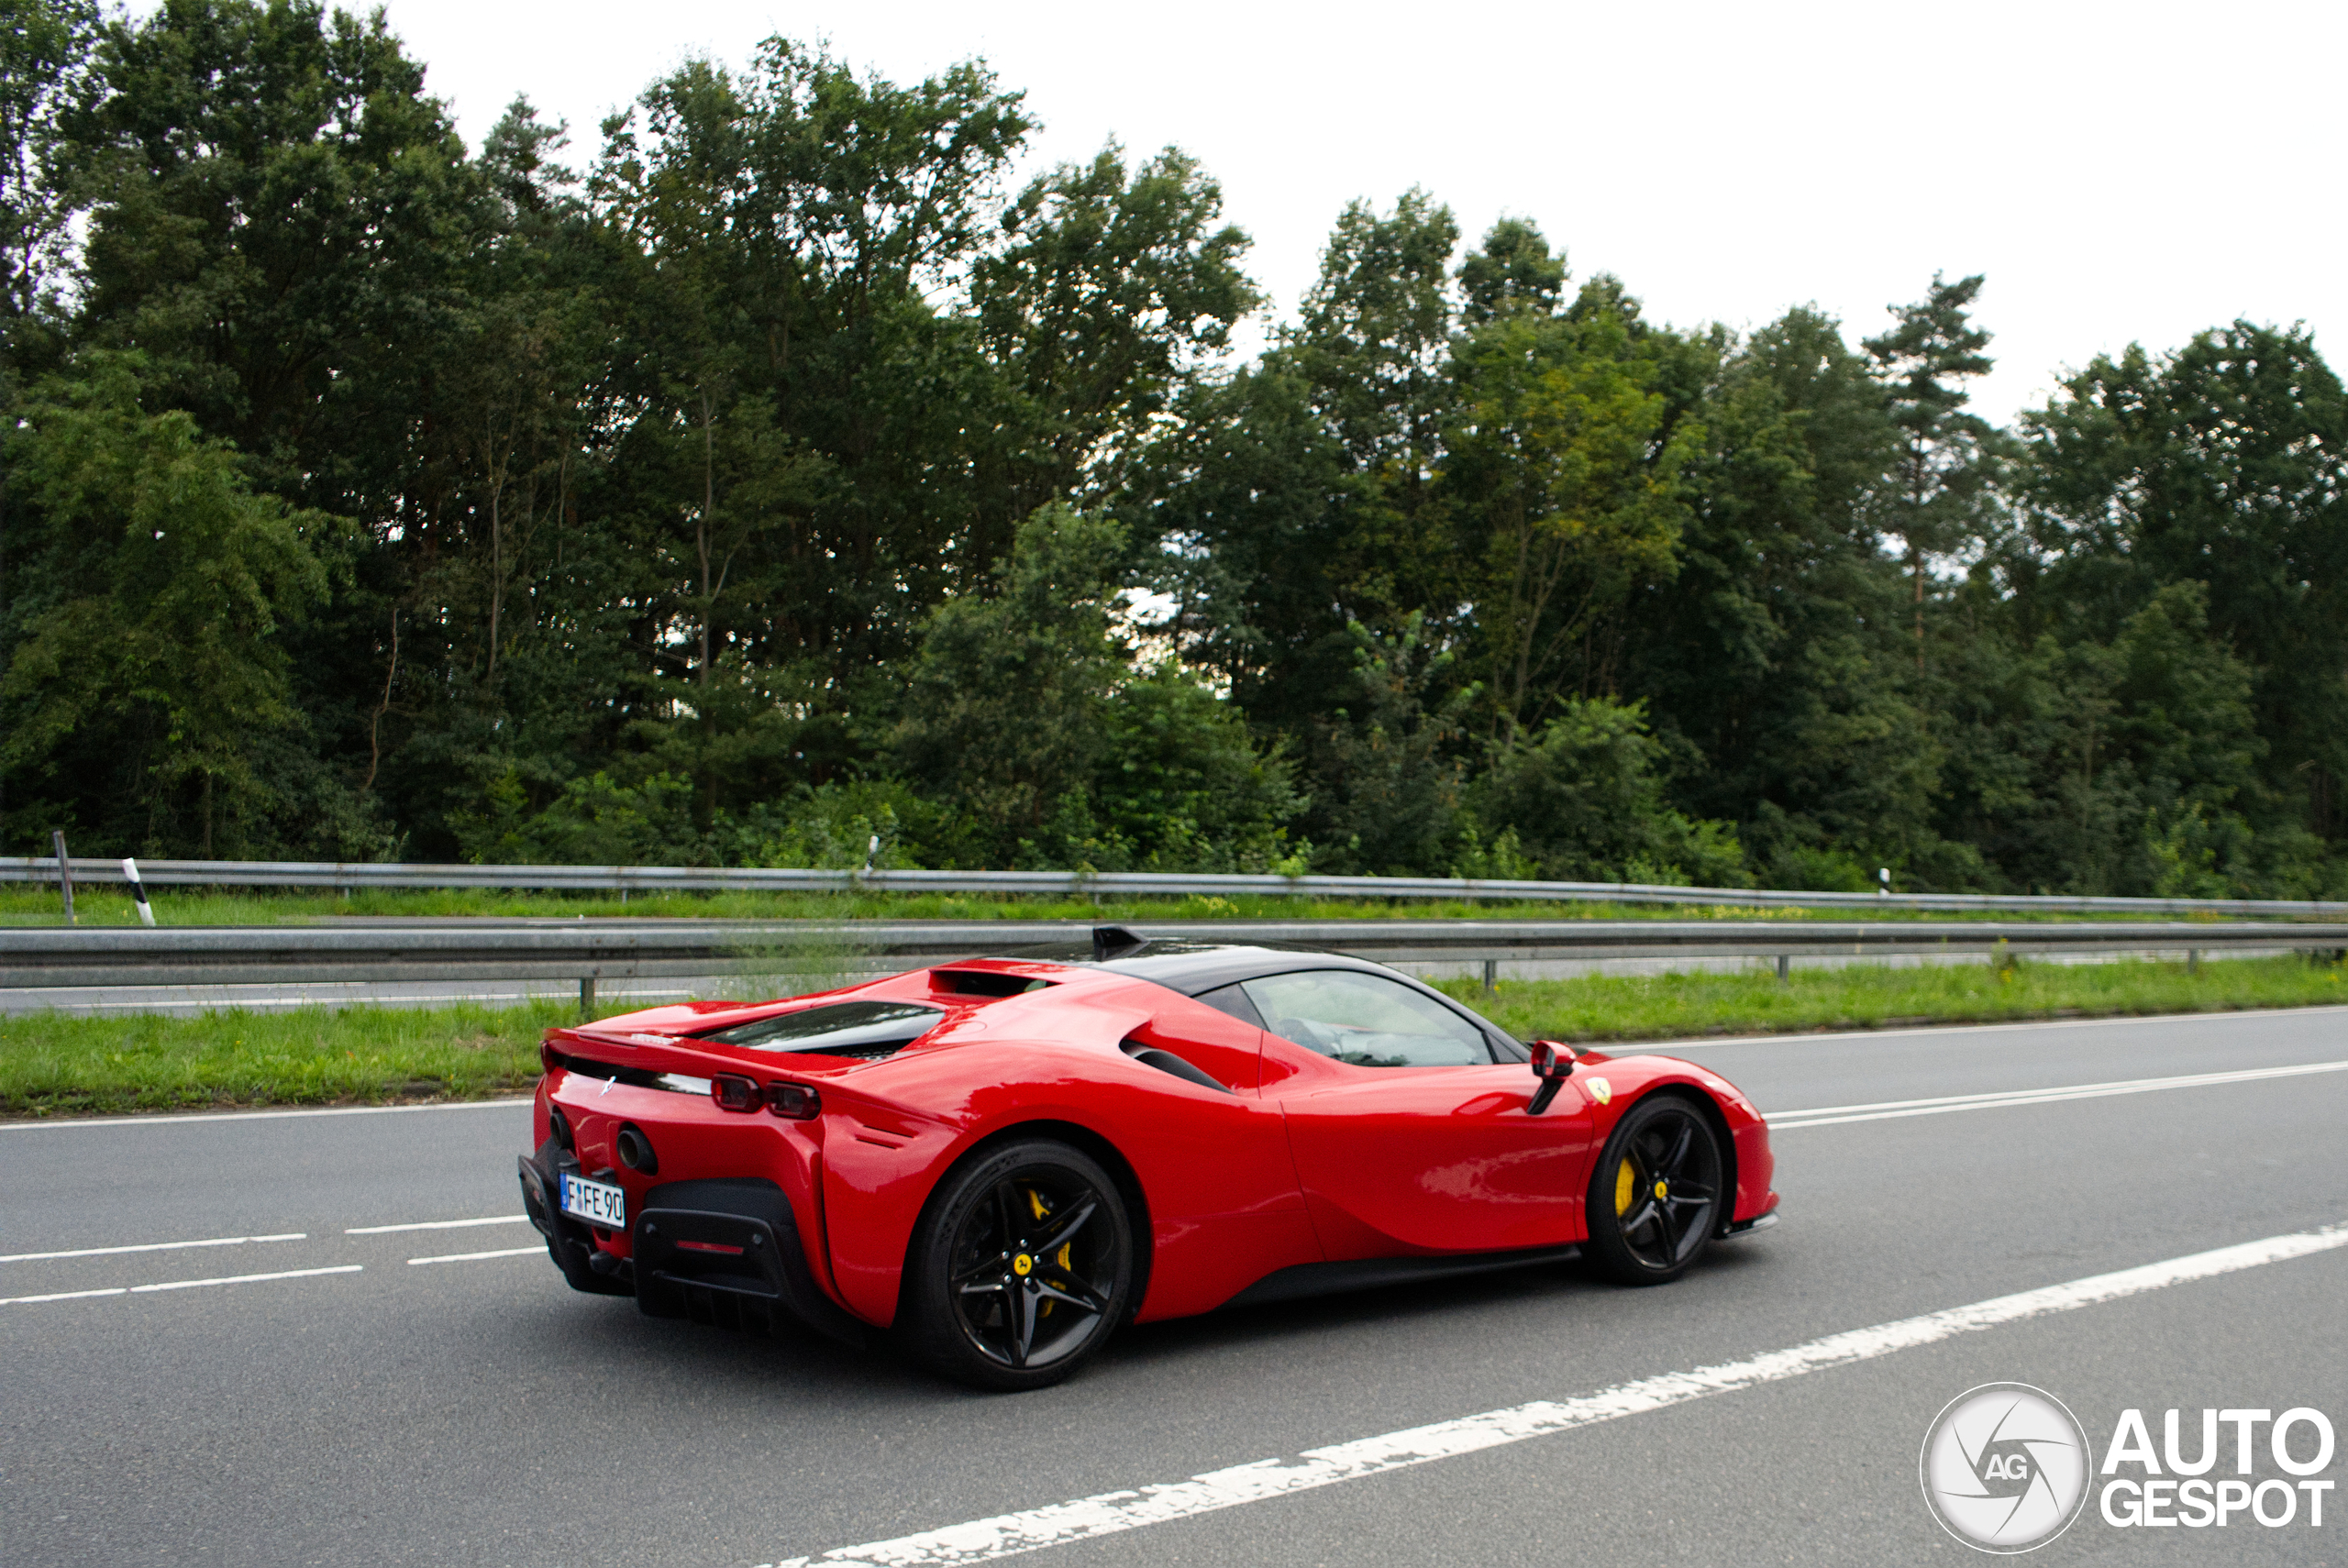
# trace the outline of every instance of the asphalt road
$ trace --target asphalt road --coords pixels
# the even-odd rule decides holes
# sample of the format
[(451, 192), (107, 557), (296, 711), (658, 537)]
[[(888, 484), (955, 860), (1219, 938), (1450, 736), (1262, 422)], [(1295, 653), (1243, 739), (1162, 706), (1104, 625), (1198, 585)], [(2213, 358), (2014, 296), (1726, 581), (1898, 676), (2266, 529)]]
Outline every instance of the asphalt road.
[[(2348, 1009), (1706, 1043), (1686, 1047), (1789, 1124), (1778, 1142), (1785, 1220), (1661, 1290), (1618, 1290), (1569, 1265), (1131, 1329), (1073, 1384), (1036, 1395), (987, 1397), (935, 1384), (886, 1357), (639, 1318), (629, 1302), (570, 1293), (518, 1222), (511, 1171), (526, 1130), (520, 1106), (0, 1128), (0, 1558), (12, 1564), (764, 1564), (1161, 1483), (1542, 1400), (1564, 1400), (2035, 1289), (2348, 1221), (2348, 1071), (2271, 1072), (2348, 1061)], [(2183, 1409), (2191, 1450), (2202, 1408), (2316, 1408), (2348, 1428), (2348, 1246), (2320, 1250), (1788, 1375), (1570, 1430), (1035, 1551), (1036, 1564), (1890, 1563), (1978, 1561), (1928, 1517), (1917, 1484), (1918, 1446), (1941, 1407), (1979, 1383), (2022, 1381), (2060, 1397), (2102, 1456), (2123, 1408)], [(2031, 1562), (2348, 1563), (2348, 1498), (2332, 1492), (2322, 1523), (2265, 1527), (2241, 1513), (2224, 1529), (2118, 1529), (2088, 1511)], [(2214, 1074), (2222, 1079), (2031, 1103), (1992, 1097)], [(57, 1258), (20, 1254), (243, 1237), (297, 1238)], [(2260, 1433), (2250, 1481), (2285, 1481)], [(2323, 1477), (2348, 1478), (2348, 1430)], [(371, 1230), (471, 1219), (502, 1222), (440, 1229)], [(290, 1277), (140, 1290), (256, 1274)], [(1899, 1103), (1976, 1096), (1957, 1110)]]

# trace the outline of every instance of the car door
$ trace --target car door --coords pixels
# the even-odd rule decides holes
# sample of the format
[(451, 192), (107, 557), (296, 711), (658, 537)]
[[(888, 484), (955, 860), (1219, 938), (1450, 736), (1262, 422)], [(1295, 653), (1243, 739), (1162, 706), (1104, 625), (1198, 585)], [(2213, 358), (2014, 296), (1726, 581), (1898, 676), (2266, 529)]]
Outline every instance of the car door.
[[(1263, 977), (1240, 985), (1275, 1039), (1268, 1044), (1264, 1093), (1283, 1110), (1301, 1187), (1324, 1252), (1332, 1261), (1408, 1253), (1485, 1252), (1563, 1244), (1580, 1238), (1580, 1195), (1589, 1156), (1589, 1115), (1582, 1096), (1566, 1094), (1542, 1117), (1526, 1113), (1535, 1082), (1524, 1064), (1497, 1062), (1483, 1032), (1468, 1017), (1398, 979), (1359, 970), (1324, 969)], [(1292, 1071), (1279, 1076), (1270, 1055), (1284, 1044), (1312, 1056), (1288, 1055)]]

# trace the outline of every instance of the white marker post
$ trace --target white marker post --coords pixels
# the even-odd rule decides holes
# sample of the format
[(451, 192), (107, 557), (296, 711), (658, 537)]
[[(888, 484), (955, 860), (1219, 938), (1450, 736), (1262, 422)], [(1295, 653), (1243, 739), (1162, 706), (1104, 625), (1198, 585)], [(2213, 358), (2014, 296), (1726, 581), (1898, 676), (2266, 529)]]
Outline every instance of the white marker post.
[(157, 923), (134, 860), (126, 856), (120, 863), (124, 875), (136, 903), (142, 924), (151, 928)]

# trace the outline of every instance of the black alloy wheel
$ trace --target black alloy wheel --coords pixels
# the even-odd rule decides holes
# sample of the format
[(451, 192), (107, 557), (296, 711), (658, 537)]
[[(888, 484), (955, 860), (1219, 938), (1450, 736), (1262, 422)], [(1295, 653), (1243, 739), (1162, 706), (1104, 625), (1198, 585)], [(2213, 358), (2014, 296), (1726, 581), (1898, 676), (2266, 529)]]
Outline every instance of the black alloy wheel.
[(1038, 1139), (1005, 1146), (950, 1174), (932, 1198), (910, 1253), (905, 1301), (907, 1349), (934, 1370), (979, 1387), (1014, 1391), (1054, 1384), (1074, 1372), (1127, 1314), (1135, 1259), (1130, 1223), (1115, 1185), (1097, 1163), (1069, 1145)]
[(1609, 1138), (1594, 1170), (1587, 1200), (1591, 1254), (1604, 1272), (1623, 1284), (1665, 1284), (1686, 1272), (1719, 1226), (1723, 1187), (1723, 1162), (1716, 1133), (1699, 1107), (1674, 1094), (1643, 1099), (1623, 1117)]

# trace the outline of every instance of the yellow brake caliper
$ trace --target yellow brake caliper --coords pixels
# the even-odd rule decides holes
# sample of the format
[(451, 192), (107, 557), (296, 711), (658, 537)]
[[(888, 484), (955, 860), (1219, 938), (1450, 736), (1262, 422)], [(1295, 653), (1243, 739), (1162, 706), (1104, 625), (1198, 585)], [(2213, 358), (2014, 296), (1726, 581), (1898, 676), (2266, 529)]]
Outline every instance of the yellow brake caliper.
[(1626, 1158), (1620, 1164), (1615, 1189), (1615, 1211), (1618, 1218), (1627, 1214), (1634, 1193), (1636, 1177), (1631, 1162)]
[[(1031, 1187), (1026, 1193), (1033, 1210), (1034, 1217), (1039, 1220), (1046, 1218), (1047, 1212), (1039, 1193)], [(1071, 1242), (1063, 1245), (1058, 1255), (1058, 1261), (1062, 1270), (1069, 1268), (1069, 1256)], [(1047, 1298), (1041, 1305), (1038, 1316), (1048, 1316), (1055, 1303)]]

